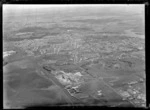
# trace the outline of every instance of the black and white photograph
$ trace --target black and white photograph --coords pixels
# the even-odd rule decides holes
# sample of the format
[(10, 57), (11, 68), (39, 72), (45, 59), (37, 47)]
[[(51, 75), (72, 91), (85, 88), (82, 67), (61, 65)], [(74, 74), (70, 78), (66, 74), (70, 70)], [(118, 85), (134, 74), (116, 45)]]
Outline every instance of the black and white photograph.
[(2, 21), (3, 29), (2, 27), (3, 53), (3, 108), (8, 108), (12, 109), (25, 108), (63, 106), (81, 106), (114, 107), (131, 107), (146, 108), (146, 84), (145, 61), (145, 4), (2, 4)]

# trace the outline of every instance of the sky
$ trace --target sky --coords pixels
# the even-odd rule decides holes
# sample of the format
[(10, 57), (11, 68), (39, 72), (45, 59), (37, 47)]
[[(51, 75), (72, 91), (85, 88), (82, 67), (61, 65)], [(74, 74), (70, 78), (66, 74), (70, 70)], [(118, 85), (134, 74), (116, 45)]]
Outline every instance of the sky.
[(69, 5), (71, 4), (67, 5), (53, 5), (55, 4), (49, 5), (24, 5), (20, 4), (22, 5), (18, 4), (4, 4), (3, 7), (3, 11), (6, 12), (10, 10), (12, 11), (15, 10), (13, 11), (20, 10), (28, 10), (41, 9), (48, 8), (52, 10), (54, 10), (52, 9), (57, 10), (71, 8), (86, 7), (90, 7), (94, 8), (95, 7), (106, 8), (110, 8), (118, 10), (127, 10), (139, 12), (140, 11), (144, 11), (144, 4), (129, 4), (131, 5), (127, 4), (92, 4), (86, 5), (88, 4), (84, 4), (78, 5), (80, 4)]

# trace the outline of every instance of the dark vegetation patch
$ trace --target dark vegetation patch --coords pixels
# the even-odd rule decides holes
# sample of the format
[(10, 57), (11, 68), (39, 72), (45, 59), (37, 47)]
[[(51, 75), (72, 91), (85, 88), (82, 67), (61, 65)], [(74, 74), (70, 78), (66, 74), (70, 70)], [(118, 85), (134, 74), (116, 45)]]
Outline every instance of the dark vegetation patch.
[[(145, 34), (144, 30), (143, 32), (140, 32), (136, 30), (135, 33), (135, 34), (140, 35), (145, 35)], [(134, 30), (133, 29), (133, 31), (134, 31)]]
[(125, 61), (125, 59), (118, 60), (112, 59), (106, 59), (102, 61), (99, 62), (99, 64), (96, 64), (91, 67), (89, 65), (93, 62), (86, 63), (81, 65), (81, 69), (82, 68), (86, 71), (93, 76), (104, 77), (127, 77), (131, 75), (138, 75), (143, 71), (144, 73), (144, 69), (143, 66), (144, 62), (142, 60), (133, 58), (128, 58), (127, 60), (127, 57)]
[(91, 42), (96, 43), (105, 41), (110, 42), (117, 42), (117, 43), (121, 41), (129, 39), (127, 37), (127, 36), (111, 35), (113, 36), (109, 35), (105, 34), (107, 35), (104, 35), (100, 34), (102, 33), (97, 33), (97, 35), (88, 35), (84, 37), (84, 41), (88, 43), (88, 42), (93, 43)]
[(57, 70), (59, 68), (51, 64), (44, 64), (42, 67), (43, 69), (51, 73), (52, 72)]
[(49, 33), (47, 32), (36, 32), (34, 33), (30, 34), (32, 33), (28, 33), (21, 35), (19, 35), (13, 34), (5, 36), (4, 39), (7, 41), (20, 41), (25, 39), (32, 40), (39, 38), (41, 38), (47, 35), (49, 35)]
[(67, 60), (66, 61), (70, 58), (70, 55), (65, 54), (61, 55), (63, 54), (53, 54), (49, 55), (44, 55), (41, 57), (45, 60), (55, 60), (59, 61), (60, 60), (65, 60), (63, 61)]
[(93, 29), (92, 28), (84, 27), (72, 27), (66, 26), (68, 27), (60, 27), (59, 26), (60, 30), (64, 30), (65, 32), (69, 30), (69, 31), (73, 31), (74, 32), (75, 31), (80, 32), (81, 31), (85, 31), (90, 32), (88, 31), (93, 31)]
[(117, 22), (121, 20), (122, 19), (114, 18), (107, 18), (103, 19), (87, 19), (81, 20), (83, 19), (79, 20), (64, 20), (64, 22), (78, 22), (85, 23), (96, 24), (100, 24), (100, 23), (104, 24), (110, 22)]
[(30, 32), (43, 31), (47, 30), (47, 28), (39, 27), (27, 27), (20, 29), (14, 32), (17, 33), (19, 32), (20, 33)]
[(108, 83), (114, 82), (118, 80), (118, 77), (104, 77), (103, 80)]
[(137, 71), (142, 70), (144, 70), (143, 65), (145, 65), (145, 63), (142, 59), (136, 58), (132, 58), (134, 57), (130, 58), (124, 58), (120, 60), (122, 62), (126, 64), (126, 66), (130, 67), (135, 70)]
[[(25, 27), (27, 28), (23, 28), (16, 31), (4, 33), (4, 39), (7, 41), (19, 41), (25, 39), (32, 39), (30, 40), (34, 39), (41, 38), (45, 36), (50, 35), (50, 36), (53, 35), (58, 35), (63, 32), (67, 30), (63, 30), (56, 27), (50, 28), (36, 27)], [(19, 34), (21, 35), (16, 35)]]

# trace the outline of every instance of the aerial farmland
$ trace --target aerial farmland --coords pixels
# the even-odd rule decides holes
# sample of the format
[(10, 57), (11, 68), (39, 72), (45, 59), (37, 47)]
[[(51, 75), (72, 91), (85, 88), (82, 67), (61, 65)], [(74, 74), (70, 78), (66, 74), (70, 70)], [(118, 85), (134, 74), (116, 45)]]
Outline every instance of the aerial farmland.
[(3, 8), (3, 96), (4, 108), (21, 108), (50, 106), (88, 106), (111, 107), (146, 107), (146, 90), (145, 55), (145, 42), (144, 5), (29, 5), (4, 5)]

